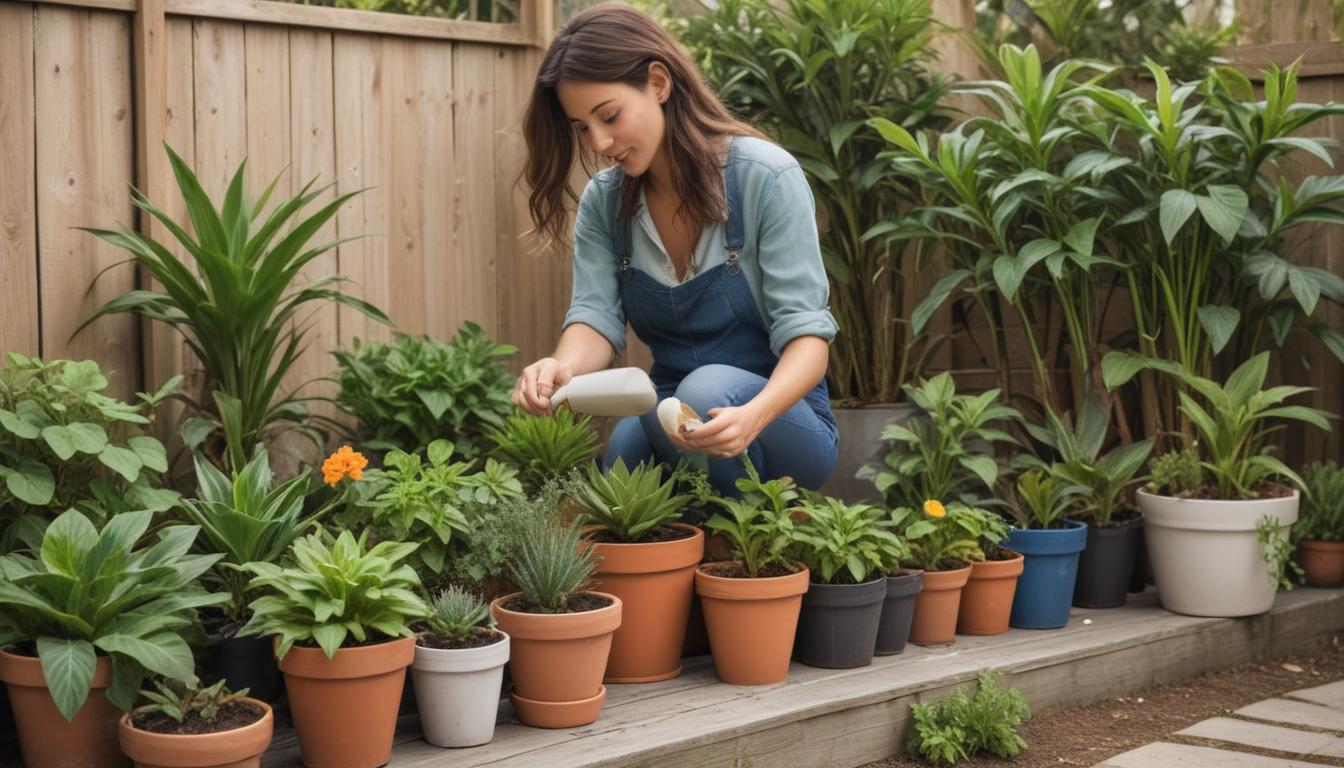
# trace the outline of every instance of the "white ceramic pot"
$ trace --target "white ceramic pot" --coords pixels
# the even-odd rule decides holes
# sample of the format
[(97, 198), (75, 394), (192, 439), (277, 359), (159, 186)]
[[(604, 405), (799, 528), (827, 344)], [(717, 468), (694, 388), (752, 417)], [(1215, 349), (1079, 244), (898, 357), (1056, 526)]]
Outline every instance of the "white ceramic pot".
[(500, 695), (504, 665), (509, 659), (510, 640), (508, 634), (495, 630), (504, 636), (503, 640), (487, 646), (467, 649), (434, 649), (417, 645), (411, 670), (423, 733), (427, 742), (440, 747), (468, 747), (488, 743), (493, 737)]
[(1288, 497), (1236, 501), (1181, 499), (1155, 495), (1141, 490), (1136, 494), (1143, 518), (1148, 553), (1162, 606), (1175, 613), (1211, 617), (1234, 617), (1261, 614), (1271, 609), (1277, 591), (1264, 558), (1264, 548), (1257, 537), (1258, 524), (1267, 514), (1279, 519), (1281, 535), (1287, 537), (1290, 526), (1298, 519), (1300, 495), (1296, 490)]

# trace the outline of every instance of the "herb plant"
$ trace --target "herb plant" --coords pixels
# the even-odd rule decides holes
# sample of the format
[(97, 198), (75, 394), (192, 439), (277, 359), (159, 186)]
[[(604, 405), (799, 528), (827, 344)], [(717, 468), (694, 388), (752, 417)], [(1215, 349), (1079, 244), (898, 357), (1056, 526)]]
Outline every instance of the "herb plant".
[(346, 529), (333, 541), (323, 531), (295, 540), (291, 547), (292, 565), (282, 566), (272, 563), (251, 562), (243, 567), (255, 575), (248, 588), (267, 591), (249, 605), (253, 615), (238, 635), (279, 635), (276, 657), (282, 659), (295, 643), (316, 644), (329, 659), (346, 643), (364, 644), (413, 634), (408, 624), (424, 617), (429, 610), (416, 591), (422, 586), (413, 568), (401, 562), (415, 550), (418, 544), (388, 541), (366, 547), (367, 532), (357, 538)]
[(473, 635), (489, 629), (494, 623), (487, 604), (474, 594), (456, 586), (450, 586), (435, 596), (431, 601), (428, 614), (425, 621), (427, 634), (440, 643), (460, 643)]
[(519, 546), (518, 542), (531, 522), (537, 518), (558, 519), (561, 500), (573, 494), (578, 483), (567, 477), (548, 483), (531, 497), (521, 495), (510, 497), (490, 506), (472, 505), (465, 508), (469, 531), (454, 549), (453, 556), (445, 562), (445, 569), (438, 582), (466, 585), (479, 589), (488, 600), (517, 590), (508, 576)]
[(1303, 473), (1306, 491), (1301, 504), (1301, 513), (1294, 529), (1294, 539), (1327, 542), (1344, 542), (1344, 466), (1332, 461), (1308, 466)]
[(231, 703), (242, 700), (249, 691), (247, 687), (235, 692), (226, 687), (226, 680), (222, 679), (209, 686), (188, 684), (175, 680), (159, 680), (155, 679), (155, 690), (141, 690), (140, 695), (152, 703), (135, 708), (133, 712), (135, 716), (161, 714), (180, 724), (190, 715), (207, 722), (213, 722), (218, 716), (222, 708)]
[(927, 500), (917, 508), (898, 508), (892, 512), (892, 522), (898, 534), (907, 544), (910, 550), (908, 565), (927, 571), (954, 570), (986, 558), (986, 547), (995, 546), (1007, 536), (1007, 526), (1000, 517), (986, 510), (955, 502), (945, 506), (937, 500)]
[(567, 408), (560, 408), (550, 417), (519, 414), (510, 417), (504, 427), (490, 432), (489, 437), (496, 445), (502, 458), (519, 469), (524, 487), (530, 492), (536, 491), (549, 480), (563, 476), (592, 458), (598, 447), (597, 435), (590, 426), (591, 417), (578, 418)]
[(361, 446), (376, 450), (397, 449), (409, 454), (423, 452), (434, 440), (451, 435), (455, 454), (467, 460), (478, 458), (491, 446), (484, 436), (488, 429), (502, 427), (512, 411), (510, 393), (514, 378), (499, 360), (517, 353), (516, 347), (492, 342), (479, 325), (467, 321), (450, 342), (395, 333), (392, 343), (354, 341), (351, 349), (332, 352), (340, 366), (338, 404), (357, 419)]
[(899, 562), (909, 558), (909, 547), (892, 531), (893, 525), (886, 511), (876, 506), (865, 504), (848, 505), (838, 499), (826, 498), (819, 502), (806, 504), (802, 507), (808, 518), (796, 526), (792, 538), (801, 545), (797, 550), (802, 561), (809, 567), (814, 581), (827, 584), (861, 584), (896, 569)]
[(131, 708), (146, 671), (194, 684), (194, 660), (182, 633), (197, 622), (196, 608), (225, 603), (227, 594), (206, 594), (197, 581), (221, 556), (188, 554), (199, 530), (194, 526), (170, 526), (161, 530), (155, 542), (136, 547), (151, 523), (151, 511), (126, 512), (115, 515), (99, 530), (80, 512), (71, 508), (47, 527), (37, 556), (15, 553), (0, 559), (0, 648), (17, 644), (34, 647), (56, 707), (67, 720), (73, 719), (89, 694), (99, 651), (112, 659), (112, 684), (106, 695), (113, 704), (124, 710)]
[(1071, 484), (1060, 473), (1038, 468), (1023, 472), (1018, 478), (1011, 493), (1007, 494), (1010, 508), (1019, 527), (1025, 529), (1049, 529), (1063, 526), (1059, 524), (1066, 513), (1075, 506), (1088, 490), (1086, 486)]
[(588, 585), (597, 566), (597, 557), (593, 547), (583, 541), (581, 527), (577, 523), (566, 524), (544, 517), (535, 517), (525, 522), (516, 543), (518, 547), (514, 560), (510, 564), (511, 577), (525, 598), (542, 613), (563, 613), (567, 611), (570, 597), (581, 591)]
[(1151, 462), (1149, 479), (1145, 487), (1148, 491), (1175, 498), (1186, 498), (1194, 495), (1202, 489), (1204, 484), (1203, 473), (1198, 451), (1192, 446), (1186, 446), (1178, 449), (1174, 449), (1153, 458)]
[(632, 543), (643, 540), (661, 526), (680, 520), (682, 510), (690, 500), (690, 496), (674, 495), (674, 478), (663, 480), (662, 465), (657, 463), (640, 464), (630, 471), (619, 457), (606, 475), (593, 463), (589, 465), (585, 482), (577, 489), (581, 524), (598, 526), (621, 542)]
[(944, 764), (951, 765), (983, 752), (1000, 758), (1013, 758), (1028, 746), (1016, 730), (1030, 715), (1029, 707), (1018, 689), (1003, 690), (999, 684), (1000, 674), (982, 670), (978, 677), (978, 687), (973, 697), (961, 688), (938, 702), (912, 704), (914, 725), (908, 744), (909, 753), (935, 765)]
[(747, 476), (736, 481), (736, 488), (743, 493), (741, 498), (715, 498), (714, 502), (728, 513), (717, 512), (703, 524), (706, 529), (723, 535), (729, 541), (734, 557), (741, 561), (749, 577), (757, 578), (767, 566), (773, 565), (792, 570), (788, 553), (794, 534), (794, 523), (790, 514), (801, 496), (791, 478), (785, 477), (763, 481), (749, 460), (743, 455), (742, 460), (747, 470)]

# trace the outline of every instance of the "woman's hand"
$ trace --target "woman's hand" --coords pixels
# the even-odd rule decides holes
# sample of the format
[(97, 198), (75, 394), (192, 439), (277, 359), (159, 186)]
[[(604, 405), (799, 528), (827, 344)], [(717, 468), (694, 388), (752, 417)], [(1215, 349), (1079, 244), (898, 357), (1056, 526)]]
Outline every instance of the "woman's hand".
[(708, 412), (709, 420), (703, 425), (690, 432), (681, 432), (670, 437), (673, 443), (683, 450), (703, 452), (712, 458), (730, 458), (744, 453), (749, 445), (770, 422), (763, 409), (749, 403), (742, 406), (714, 408)]
[(552, 412), (550, 398), (558, 388), (568, 383), (573, 377), (572, 369), (568, 364), (548, 356), (524, 368), (517, 381), (511, 397), (514, 404), (528, 413), (540, 416), (548, 415)]

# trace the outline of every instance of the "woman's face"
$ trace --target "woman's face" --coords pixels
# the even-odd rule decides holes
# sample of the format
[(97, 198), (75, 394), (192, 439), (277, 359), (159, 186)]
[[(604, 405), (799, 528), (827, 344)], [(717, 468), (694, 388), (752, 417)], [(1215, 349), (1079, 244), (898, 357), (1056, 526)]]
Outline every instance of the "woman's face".
[(613, 83), (563, 80), (556, 87), (557, 96), (579, 137), (589, 149), (618, 164), (627, 176), (640, 176), (647, 171), (662, 147), (665, 131), (665, 117), (662, 106), (670, 93), (670, 78), (665, 67), (655, 62), (650, 67), (648, 84), (642, 89), (622, 83)]

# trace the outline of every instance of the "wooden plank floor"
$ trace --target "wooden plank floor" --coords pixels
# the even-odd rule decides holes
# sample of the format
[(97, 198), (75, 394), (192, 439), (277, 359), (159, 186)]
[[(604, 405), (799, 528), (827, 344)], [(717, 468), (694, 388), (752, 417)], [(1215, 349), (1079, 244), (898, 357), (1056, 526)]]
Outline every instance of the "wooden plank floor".
[[(464, 750), (443, 750), (422, 742), (415, 717), (402, 718), (390, 767), (481, 766), (501, 767), (656, 766), (660, 768), (854, 766), (895, 753), (905, 738), (911, 702), (940, 697), (987, 667), (1003, 671), (1008, 683), (1021, 688), (1034, 710), (1097, 700), (1248, 661), (1314, 650), (1344, 628), (1344, 592), (1302, 589), (1280, 594), (1272, 612), (1248, 619), (1208, 619), (1175, 615), (1159, 609), (1154, 592), (1132, 597), (1127, 608), (1109, 610), (1075, 609), (1068, 627), (1050, 631), (1013, 630), (993, 638), (959, 636), (955, 645), (937, 648), (908, 647), (902, 655), (878, 658), (870, 668), (826, 671), (794, 663), (787, 683), (763, 687), (734, 687), (717, 682), (709, 657), (686, 658), (684, 674), (675, 680), (645, 685), (611, 686), (601, 717), (590, 726), (563, 730), (532, 729), (516, 723), (506, 702), (492, 744)], [(293, 731), (280, 730), (263, 766), (284, 768), (300, 765)]]

